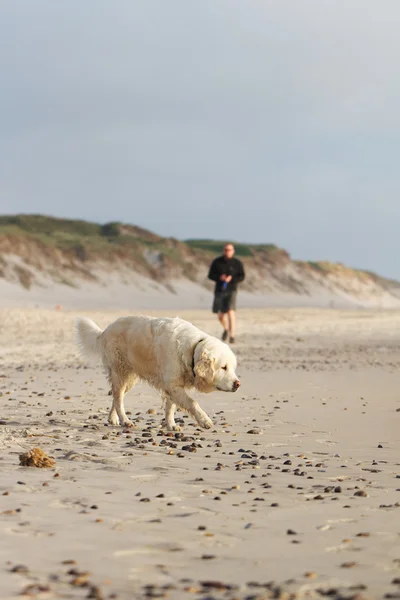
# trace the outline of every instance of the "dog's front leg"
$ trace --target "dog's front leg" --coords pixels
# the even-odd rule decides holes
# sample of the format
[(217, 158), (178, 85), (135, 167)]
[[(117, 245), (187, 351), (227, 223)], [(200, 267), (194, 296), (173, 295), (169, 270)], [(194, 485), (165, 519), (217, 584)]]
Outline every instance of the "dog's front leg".
[(177, 405), (189, 413), (197, 422), (202, 428), (207, 429), (211, 428), (213, 424), (211, 420), (205, 412), (201, 408), (198, 403), (194, 400), (181, 388), (175, 388), (169, 391), (169, 395), (172, 401)]
[(114, 405), (114, 401), (113, 400), (112, 406), (110, 410), (108, 418), (108, 422), (112, 425), (119, 425), (119, 419), (118, 414)]

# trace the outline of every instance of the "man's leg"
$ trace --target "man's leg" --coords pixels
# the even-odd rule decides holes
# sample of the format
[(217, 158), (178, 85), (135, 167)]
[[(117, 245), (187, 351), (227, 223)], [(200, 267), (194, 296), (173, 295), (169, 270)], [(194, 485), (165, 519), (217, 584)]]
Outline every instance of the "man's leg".
[(223, 327), (224, 331), (222, 336), (222, 340), (225, 341), (228, 337), (228, 324), (227, 313), (219, 312), (218, 314), (218, 318)]
[(229, 310), (227, 314), (228, 314), (229, 328), (229, 333), (231, 340), (232, 338), (234, 339), (235, 337), (236, 323), (236, 315), (235, 310)]
[(227, 313), (219, 312), (218, 314), (218, 318), (220, 322), (225, 330), (228, 330)]

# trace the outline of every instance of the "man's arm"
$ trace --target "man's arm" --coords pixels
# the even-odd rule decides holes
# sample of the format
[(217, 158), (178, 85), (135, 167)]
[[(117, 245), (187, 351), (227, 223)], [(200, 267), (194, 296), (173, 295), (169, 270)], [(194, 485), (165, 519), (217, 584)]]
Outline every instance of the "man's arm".
[(237, 262), (237, 267), (236, 271), (234, 275), (234, 279), (235, 283), (239, 283), (243, 281), (245, 278), (245, 273), (243, 265), (241, 261), (239, 259)]
[(209, 270), (208, 277), (210, 280), (214, 281), (218, 281), (220, 278), (220, 274), (217, 268), (217, 265), (216, 260), (214, 260), (211, 265)]

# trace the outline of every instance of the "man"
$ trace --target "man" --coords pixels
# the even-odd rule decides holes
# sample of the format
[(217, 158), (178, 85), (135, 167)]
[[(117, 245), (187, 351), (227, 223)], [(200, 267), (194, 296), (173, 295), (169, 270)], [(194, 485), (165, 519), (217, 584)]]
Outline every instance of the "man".
[(221, 340), (225, 341), (229, 338), (230, 343), (235, 343), (235, 335), (236, 319), (235, 315), (236, 305), (237, 285), (244, 280), (245, 276), (244, 269), (242, 262), (234, 257), (235, 249), (232, 243), (225, 244), (223, 255), (215, 259), (212, 263), (209, 271), (208, 278), (216, 282), (214, 295), (213, 312), (218, 314), (218, 317), (224, 329)]

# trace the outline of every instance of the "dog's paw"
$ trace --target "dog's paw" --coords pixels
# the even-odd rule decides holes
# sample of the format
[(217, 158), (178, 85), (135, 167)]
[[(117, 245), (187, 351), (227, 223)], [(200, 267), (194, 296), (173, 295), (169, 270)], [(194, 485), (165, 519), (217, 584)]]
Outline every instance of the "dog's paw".
[(127, 419), (122, 421), (121, 426), (131, 428), (135, 427), (134, 426), (133, 422), (129, 419)]
[(174, 424), (167, 424), (167, 430), (170, 431), (180, 432), (181, 431), (181, 427), (178, 425)]
[(210, 429), (213, 425), (213, 423), (209, 417), (202, 419), (199, 420), (198, 424), (204, 429)]
[(108, 421), (111, 425), (116, 426), (117, 426), (121, 423), (119, 423), (119, 419), (117, 415), (117, 414), (113, 415), (110, 415), (108, 419)]

